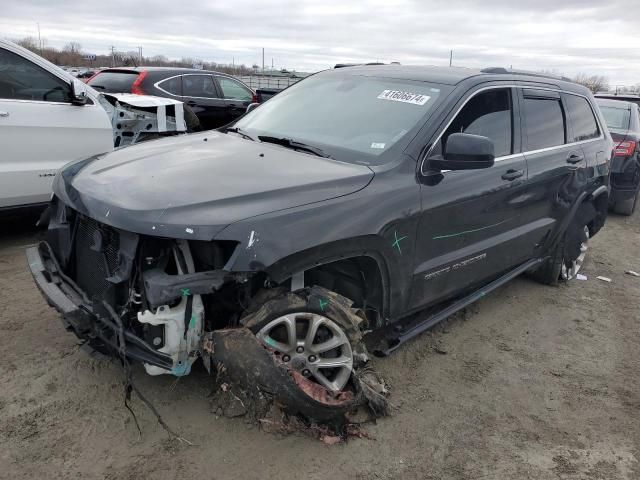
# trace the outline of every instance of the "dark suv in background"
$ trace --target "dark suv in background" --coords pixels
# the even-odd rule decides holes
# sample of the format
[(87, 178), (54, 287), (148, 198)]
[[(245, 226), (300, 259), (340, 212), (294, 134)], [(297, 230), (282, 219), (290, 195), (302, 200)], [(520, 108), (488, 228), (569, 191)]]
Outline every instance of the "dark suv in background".
[(233, 121), (245, 113), (248, 105), (257, 101), (255, 94), (248, 86), (234, 77), (218, 72), (179, 68), (151, 67), (138, 67), (134, 68), (116, 68), (101, 70), (86, 82), (100, 92), (144, 94), (177, 99), (188, 105), (198, 118), (202, 129), (206, 130), (220, 127)]
[(610, 100), (599, 97), (596, 100), (603, 115), (615, 144), (615, 155), (612, 161), (610, 178), (611, 182), (610, 205), (614, 212), (625, 215), (630, 215), (635, 211), (640, 188), (640, 109), (637, 103), (633, 103), (628, 101)]
[(597, 93), (593, 96), (598, 99), (606, 99), (613, 100), (624, 101), (636, 104), (636, 105), (640, 106), (640, 95), (622, 93), (618, 94), (614, 93)]
[(525, 272), (547, 285), (574, 278), (585, 257), (589, 237), (598, 232), (607, 218), (609, 169), (614, 144), (591, 93), (585, 87), (553, 77), (511, 71), (388, 65), (348, 67), (320, 72), (294, 84), (228, 128), (136, 146), (70, 164), (56, 176), (47, 240), (27, 251), (28, 264), (45, 298), (62, 313), (66, 327), (98, 348), (144, 363), (149, 374), (185, 375), (201, 356), (208, 368), (241, 373), (238, 381), (258, 383), (244, 392), (264, 392), (297, 410), (308, 404), (337, 409), (358, 400), (367, 356), (363, 335), (373, 351), (385, 355), (429, 327)]

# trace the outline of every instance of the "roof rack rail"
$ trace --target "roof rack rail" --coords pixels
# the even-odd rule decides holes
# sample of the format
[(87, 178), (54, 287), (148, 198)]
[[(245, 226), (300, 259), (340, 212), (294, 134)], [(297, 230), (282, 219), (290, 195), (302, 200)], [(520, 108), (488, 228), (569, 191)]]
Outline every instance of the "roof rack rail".
[[(341, 68), (357, 66), (369, 66), (388, 65), (382, 62), (369, 62), (367, 63), (339, 63), (337, 64), (333, 67), (334, 69)], [(400, 65), (400, 62), (394, 61), (389, 63), (389, 65)]]
[(564, 76), (548, 74), (544, 73), (521, 70), (507, 69), (503, 67), (489, 67), (481, 70), (482, 73), (501, 74), (518, 74), (539, 77), (546, 78), (550, 78), (564, 81), (573, 82), (570, 78)]

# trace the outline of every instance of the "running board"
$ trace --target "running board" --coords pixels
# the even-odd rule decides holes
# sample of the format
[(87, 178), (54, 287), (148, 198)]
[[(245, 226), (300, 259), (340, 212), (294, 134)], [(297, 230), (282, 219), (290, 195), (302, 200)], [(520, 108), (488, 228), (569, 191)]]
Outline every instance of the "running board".
[(388, 337), (382, 340), (378, 348), (373, 351), (376, 356), (388, 356), (395, 350), (408, 341), (434, 326), (451, 315), (483, 297), (487, 294), (528, 270), (541, 263), (544, 260), (540, 258), (528, 261), (469, 295), (458, 300), (442, 310), (420, 321), (407, 330), (397, 335)]

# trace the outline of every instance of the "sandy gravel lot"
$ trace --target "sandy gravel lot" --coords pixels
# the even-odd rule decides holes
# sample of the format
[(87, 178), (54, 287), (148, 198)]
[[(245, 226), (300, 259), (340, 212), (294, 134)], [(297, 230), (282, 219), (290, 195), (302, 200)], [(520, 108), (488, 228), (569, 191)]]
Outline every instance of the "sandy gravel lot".
[[(0, 222), (0, 478), (15, 479), (295, 479), (639, 479), (640, 469), (640, 279), (624, 274), (625, 269), (640, 271), (640, 212), (631, 218), (611, 216), (604, 230), (593, 239), (584, 272), (590, 279), (551, 289), (520, 277), (430, 333), (422, 336), (389, 358), (375, 360), (375, 366), (391, 383), (394, 415), (366, 428), (373, 439), (359, 439), (329, 447), (305, 435), (281, 436), (267, 433), (241, 419), (217, 418), (210, 405), (211, 382), (202, 368), (180, 381), (167, 377), (150, 378), (137, 368), (134, 377), (171, 426), (196, 445), (188, 446), (170, 439), (139, 400), (132, 401), (143, 432), (141, 437), (123, 403), (121, 368), (116, 362), (91, 356), (77, 348), (76, 337), (64, 331), (56, 313), (44, 303), (27, 270), (23, 248), (36, 240), (36, 232), (29, 226)], [(597, 274), (611, 277), (612, 284), (596, 280)]]

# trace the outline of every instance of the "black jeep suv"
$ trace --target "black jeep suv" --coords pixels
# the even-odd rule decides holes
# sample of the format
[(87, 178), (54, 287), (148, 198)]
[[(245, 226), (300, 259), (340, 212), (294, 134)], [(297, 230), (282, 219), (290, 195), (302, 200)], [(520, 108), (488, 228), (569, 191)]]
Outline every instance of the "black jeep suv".
[[(609, 167), (614, 143), (588, 89), (558, 78), (493, 68), (484, 70), (388, 65), (350, 67), (320, 72), (292, 86), (225, 129), (147, 143), (69, 164), (55, 178), (47, 241), (26, 251), (30, 268), (46, 300), (62, 314), (65, 325), (96, 348), (142, 363), (149, 374), (186, 375), (195, 360), (202, 357), (207, 367), (233, 364), (272, 395), (334, 407), (354, 401), (360, 388), (353, 386), (369, 349), (385, 355), (423, 330), (525, 271), (548, 285), (573, 278), (584, 257), (588, 239), (603, 226), (607, 213)], [(269, 367), (287, 375), (268, 374)]]

